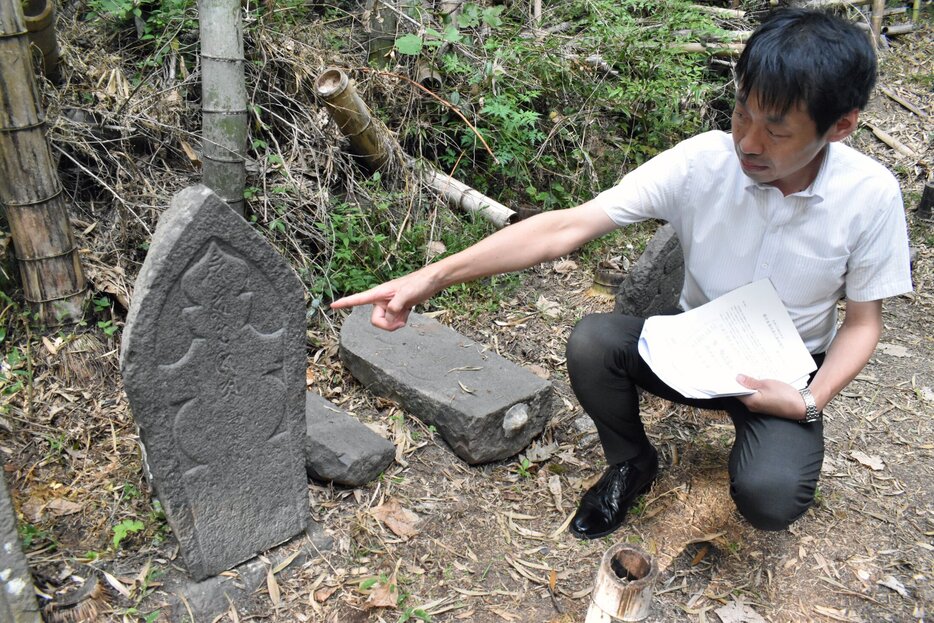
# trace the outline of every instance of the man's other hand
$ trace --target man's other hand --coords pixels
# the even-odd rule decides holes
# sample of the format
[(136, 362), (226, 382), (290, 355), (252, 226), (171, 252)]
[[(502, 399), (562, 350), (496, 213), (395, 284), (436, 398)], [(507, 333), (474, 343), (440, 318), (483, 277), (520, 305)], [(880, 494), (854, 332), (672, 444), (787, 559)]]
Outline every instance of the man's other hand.
[(802, 420), (805, 415), (805, 403), (799, 392), (792, 386), (781, 381), (769, 379), (762, 380), (742, 375), (737, 375), (737, 381), (746, 388), (756, 390), (756, 393), (737, 397), (750, 411), (795, 420)]

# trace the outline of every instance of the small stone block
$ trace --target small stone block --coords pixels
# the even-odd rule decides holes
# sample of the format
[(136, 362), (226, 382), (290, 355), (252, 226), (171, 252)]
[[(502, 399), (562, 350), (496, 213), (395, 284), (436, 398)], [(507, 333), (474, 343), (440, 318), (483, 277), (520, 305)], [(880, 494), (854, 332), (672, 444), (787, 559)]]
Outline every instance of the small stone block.
[(470, 464), (490, 462), (514, 455), (526, 447), (532, 439), (541, 433), (554, 408), (550, 383), (430, 318), (412, 312), (407, 326), (394, 332), (387, 332), (372, 326), (369, 320), (371, 307), (356, 308), (345, 320), (341, 330), (340, 358), (354, 376), (372, 393), (398, 401), (407, 411), (435, 428), (456, 454)]
[(306, 421), (305, 456), (308, 475), (317, 480), (329, 481), (348, 486), (361, 486), (371, 481), (389, 466), (395, 455), (395, 446), (349, 414), (321, 396), (309, 391), (306, 396)]
[(32, 578), (19, 538), (15, 511), (4, 478), (0, 475), (0, 621), (12, 623), (42, 623), (36, 599)]
[(136, 284), (122, 343), (121, 366), (125, 387), (145, 452), (147, 473), (162, 503), (191, 575), (197, 580), (221, 572), (303, 531), (308, 517), (307, 481), (303, 454), (305, 390), (305, 311), (302, 286), (284, 259), (205, 185), (181, 190), (161, 218)]

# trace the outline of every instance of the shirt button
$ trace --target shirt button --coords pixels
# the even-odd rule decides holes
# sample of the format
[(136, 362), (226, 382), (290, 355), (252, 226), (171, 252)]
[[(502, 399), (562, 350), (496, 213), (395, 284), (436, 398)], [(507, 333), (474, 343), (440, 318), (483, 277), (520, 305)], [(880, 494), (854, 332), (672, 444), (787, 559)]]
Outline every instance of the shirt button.
[(762, 266), (762, 268), (767, 269), (769, 265), (767, 263), (763, 263)]

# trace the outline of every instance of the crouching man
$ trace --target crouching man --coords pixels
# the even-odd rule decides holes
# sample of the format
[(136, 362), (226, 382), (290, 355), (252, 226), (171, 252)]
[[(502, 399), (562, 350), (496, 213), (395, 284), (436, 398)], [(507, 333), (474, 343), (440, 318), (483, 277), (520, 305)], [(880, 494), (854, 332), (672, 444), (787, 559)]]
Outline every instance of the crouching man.
[[(628, 174), (619, 184), (578, 207), (544, 213), (501, 230), (459, 253), (367, 291), (334, 301), (332, 309), (373, 303), (372, 324), (390, 331), (404, 326), (411, 309), (450, 285), (524, 268), (565, 255), (613, 229), (647, 219), (662, 219), (674, 227), (684, 250), (685, 278), (679, 306), (686, 311), (758, 279), (770, 279), (819, 367), (804, 391), (775, 380), (737, 376), (740, 383), (756, 392), (746, 396), (703, 400), (687, 399), (660, 381), (638, 354), (637, 345), (644, 319), (615, 314), (593, 314), (582, 319), (572, 332), (566, 351), (571, 386), (584, 410), (594, 419), (609, 468), (584, 495), (569, 530), (580, 538), (599, 538), (620, 528), (634, 499), (651, 485), (658, 472), (658, 457), (644, 430), (639, 411), (638, 389), (684, 404), (728, 412), (737, 434), (729, 459), (730, 493), (741, 514), (757, 529), (782, 530), (803, 515), (812, 503), (823, 457), (822, 409), (865, 367), (880, 337), (882, 300), (911, 290), (905, 217), (898, 183), (884, 167), (840, 142), (857, 129), (859, 112), (867, 103), (876, 75), (876, 58), (865, 33), (833, 15), (802, 9), (785, 9), (774, 12), (751, 36), (736, 66), (736, 97), (731, 134), (713, 130), (684, 141)], [(845, 319), (837, 329), (837, 302), (845, 297)]]

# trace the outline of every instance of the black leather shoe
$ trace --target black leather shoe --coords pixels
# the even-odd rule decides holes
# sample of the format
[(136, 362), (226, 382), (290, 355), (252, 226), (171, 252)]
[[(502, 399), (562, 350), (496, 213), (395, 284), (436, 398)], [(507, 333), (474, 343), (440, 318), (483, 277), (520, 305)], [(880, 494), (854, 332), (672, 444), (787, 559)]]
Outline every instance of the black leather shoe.
[[(594, 539), (610, 534), (621, 526), (634, 500), (641, 494), (648, 490), (658, 473), (658, 462), (657, 455), (653, 449), (648, 463), (644, 459), (628, 461), (609, 467), (597, 483), (585, 492), (578, 509), (568, 529), (574, 536), (584, 539)], [(648, 467), (636, 467), (637, 462)]]

